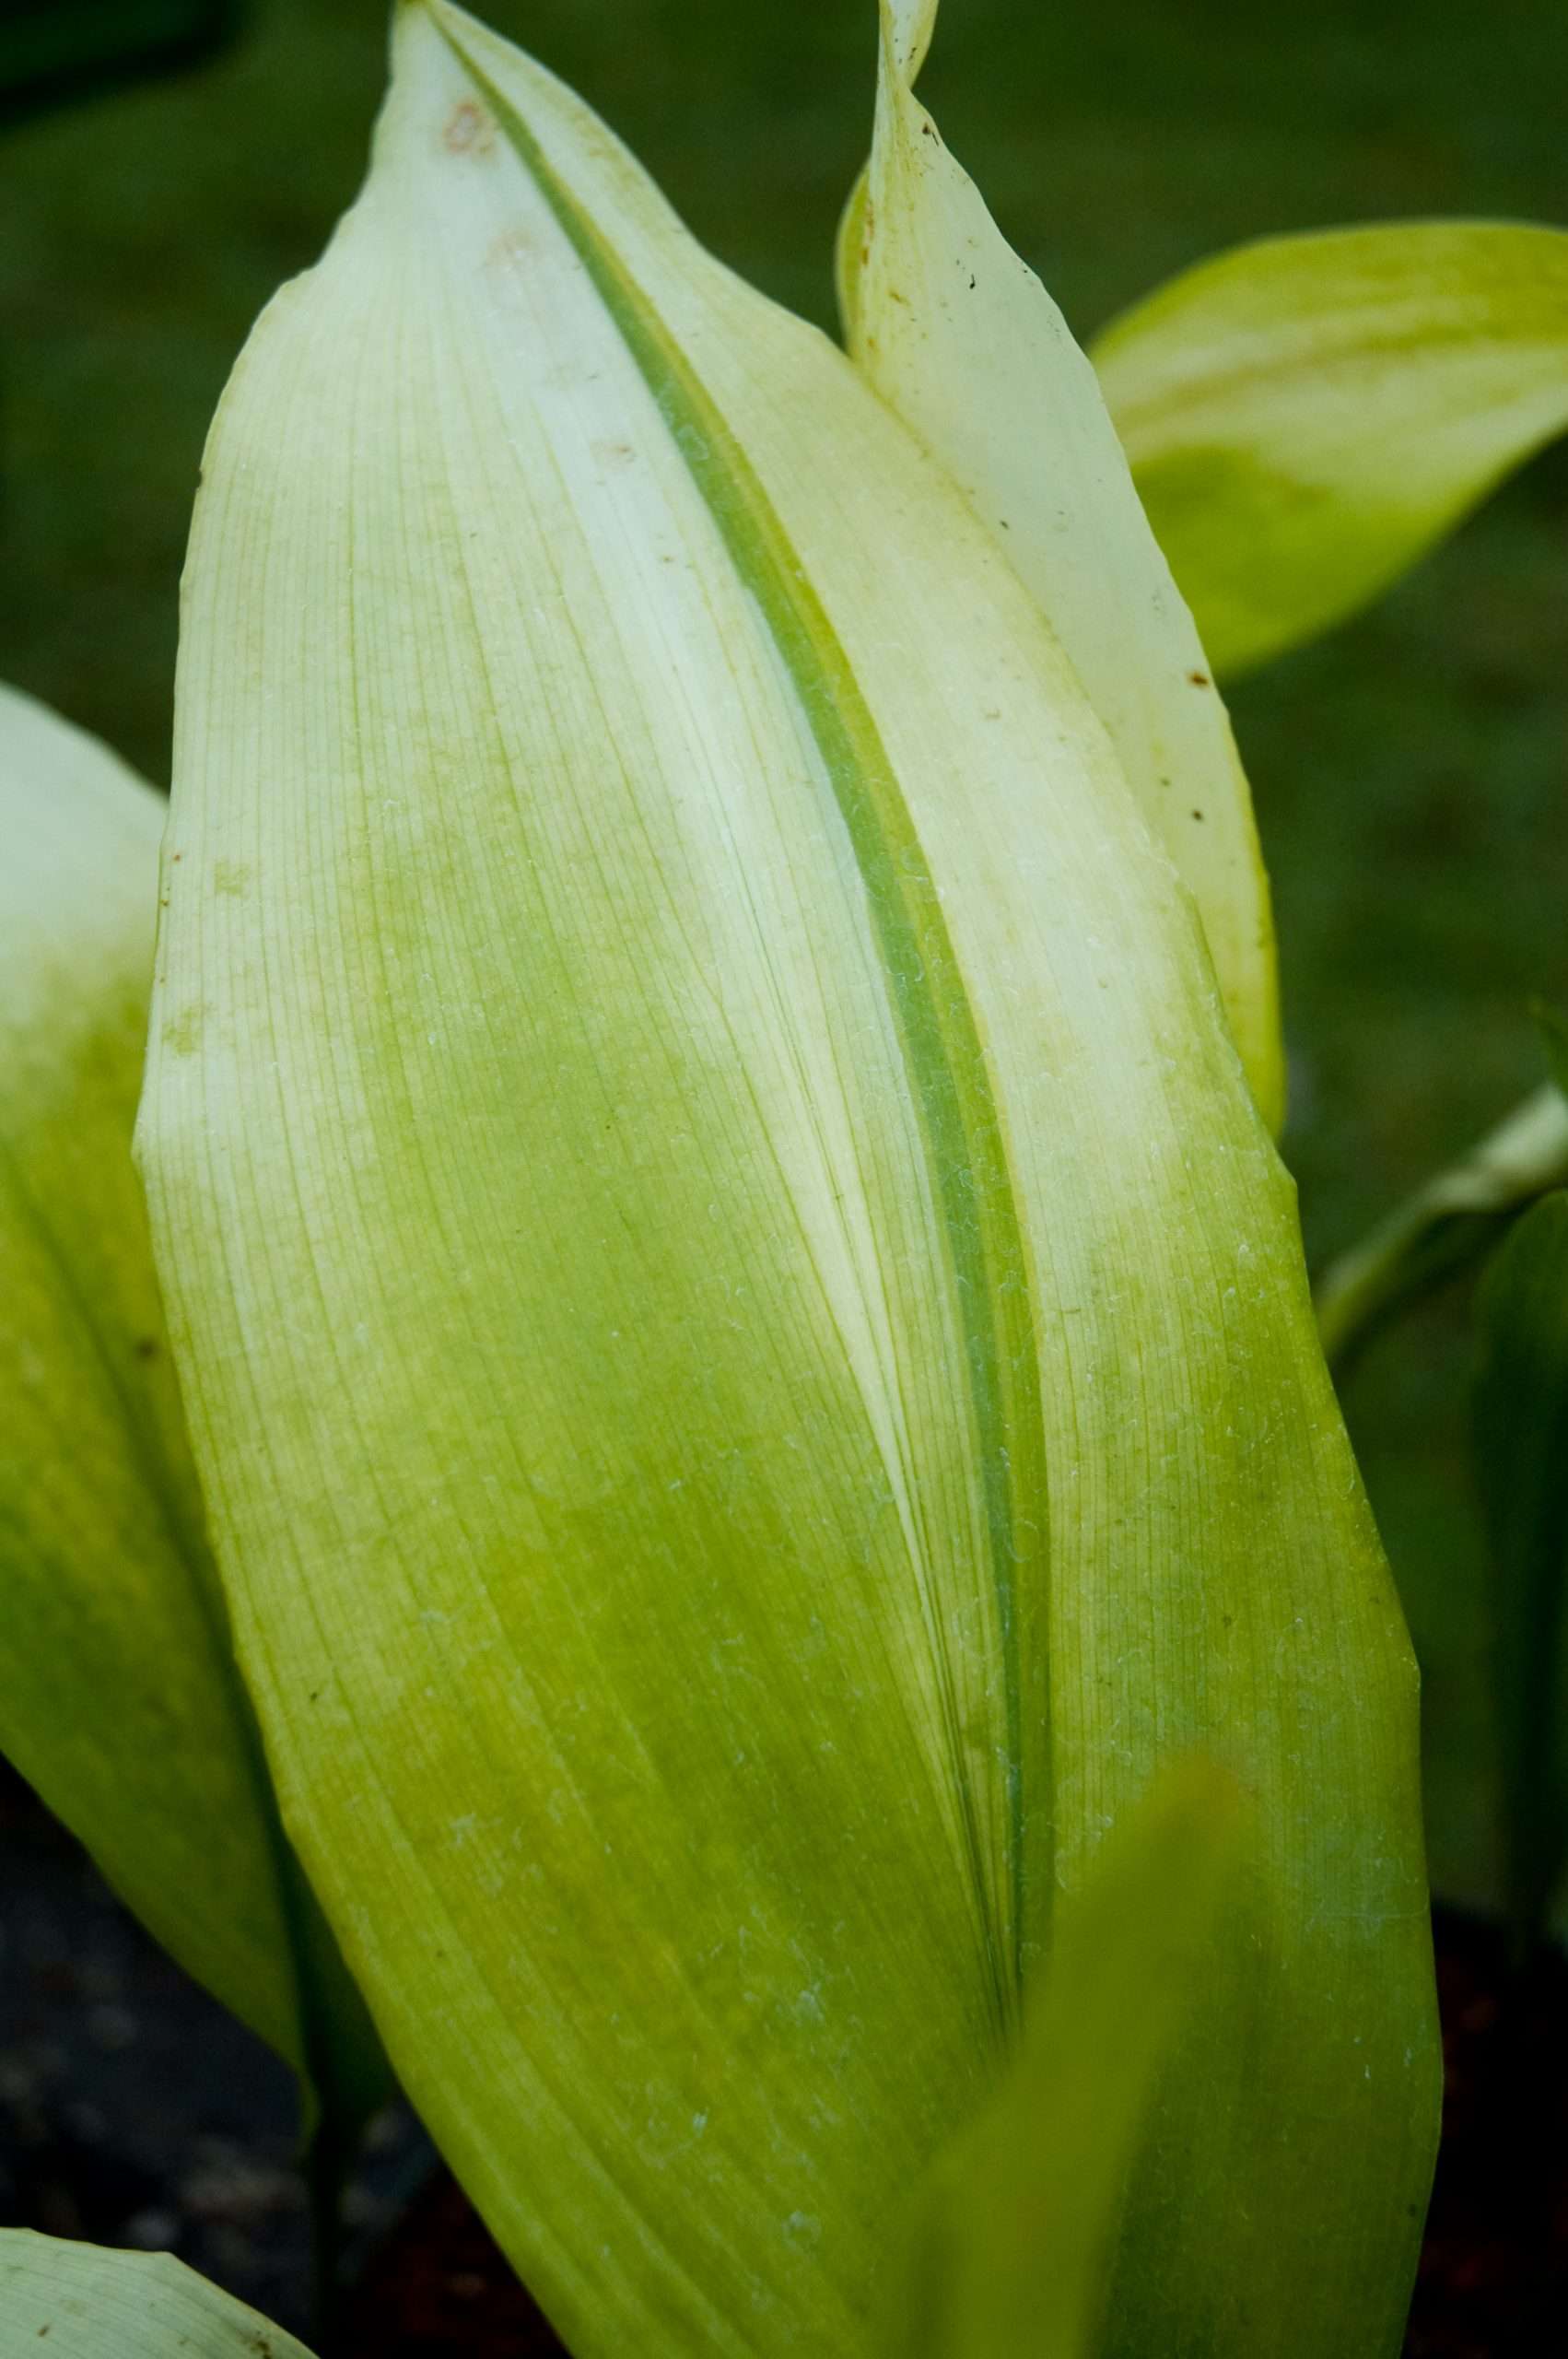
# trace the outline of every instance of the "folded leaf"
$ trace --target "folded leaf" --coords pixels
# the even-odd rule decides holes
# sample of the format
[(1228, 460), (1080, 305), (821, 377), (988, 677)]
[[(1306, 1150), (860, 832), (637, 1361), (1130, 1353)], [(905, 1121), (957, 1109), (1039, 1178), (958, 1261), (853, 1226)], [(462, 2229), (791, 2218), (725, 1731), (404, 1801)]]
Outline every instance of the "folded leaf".
[(1475, 1399), (1476, 1461), (1492, 1548), (1493, 1672), (1503, 1770), (1508, 1888), (1515, 1934), (1523, 1945), (1539, 1937), (1568, 1858), (1568, 1192), (1550, 1194), (1519, 1220), (1493, 1258), (1478, 1297), (1480, 1359)]
[(1233, 1784), (1196, 1762), (1162, 1772), (1151, 1795), (1113, 1838), (1076, 1905), (1066, 1910), (1021, 2053), (998, 2096), (940, 2168), (921, 2210), (916, 2259), (894, 2348), (902, 2359), (1089, 2359), (1101, 2346), (1106, 2285), (1129, 2180), (1154, 2114), (1159, 2075), (1172, 2064), (1182, 2025), (1205, 1987), (1223, 1901), (1245, 1858), (1246, 1816)]
[(1433, 2056), (1409, 1655), (1312, 1332), (1291, 1192), (1244, 1082), (1191, 909), (1040, 610), (950, 484), (839, 353), (705, 258), (606, 131), (544, 73), (453, 8), (405, 7), (369, 183), (318, 269), (277, 297), (243, 355), (211, 436), (188, 569), (165, 910), (141, 1148), (204, 1490), (287, 1816), (424, 2118), (578, 2352), (854, 2353), (875, 2332), (895, 2204), (989, 2084), (1058, 1893), (1079, 1888), (1107, 1825), (1172, 1745), (1216, 1746), (1256, 1796), (1266, 1839), (1255, 1940), (1214, 1965), (1250, 2025), (1245, 2072), (1222, 2068), (1213, 2024), (1181, 2050), (1153, 2142), (1186, 2171), (1198, 2107), (1215, 2120), (1208, 2204), (1142, 2217), (1114, 2300), (1129, 2337), (1218, 2312), (1223, 2350), (1267, 2315), (1281, 2353), (1340, 2353), (1347, 2304), (1377, 2350), (1394, 2338), (1432, 2139)]
[(0, 1745), (90, 1850), (126, 1901), (183, 1965), (327, 2094), (329, 2107), (361, 2114), (386, 2093), (385, 2066), (279, 1829), (258, 1737), (235, 1665), (179, 1402), (131, 1146), (150, 989), (163, 801), (98, 743), (15, 692), (0, 690), (0, 1405), (6, 1442), (0, 1508)]
[(883, 0), (875, 138), (867, 174), (845, 218), (838, 275), (849, 352), (872, 383), (951, 474), (1041, 604), (1110, 734), (1141, 810), (1195, 897), (1237, 1042), (1266, 1119), (1277, 1128), (1285, 1105), (1271, 913), (1246, 779), (1199, 634), (1141, 508), (1094, 373), (1044, 287), (1009, 246), (912, 89), (936, 16), (936, 0)]
[(1510, 223), (1418, 222), (1260, 241), (1196, 266), (1115, 321), (1091, 349), (1143, 501), (1217, 667), (1239, 672), (1314, 637), (1376, 596), (1481, 500), (1503, 477), (1568, 425), (1568, 232)]
[(45, 2338), (50, 2359), (310, 2359), (300, 2342), (168, 2255), (111, 2250), (13, 2229), (0, 2229), (0, 2359), (35, 2359)]

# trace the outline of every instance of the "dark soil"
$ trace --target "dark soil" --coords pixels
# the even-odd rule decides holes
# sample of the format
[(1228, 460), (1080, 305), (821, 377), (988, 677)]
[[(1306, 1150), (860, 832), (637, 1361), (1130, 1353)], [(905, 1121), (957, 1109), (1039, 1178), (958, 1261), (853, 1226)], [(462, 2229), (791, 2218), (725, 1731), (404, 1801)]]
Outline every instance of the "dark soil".
[[(1493, 1927), (1440, 1911), (1436, 1922), (1445, 2063), (1444, 2142), (1404, 2359), (1550, 2359), (1568, 2350), (1568, 1964), (1553, 1955), (1518, 1978), (1510, 1974), (1502, 1938)], [(376, 2261), (353, 2313), (349, 2359), (527, 2359), (562, 2350), (456, 2187), (444, 2174), (426, 2190)]]
[(496, 2247), (479, 2219), (449, 2175), (441, 2170), (417, 2197), (399, 2231), (378, 2252), (347, 2314), (343, 2359), (554, 2359), (565, 2350)]
[(1440, 1910), (1435, 1920), (1445, 2071), (1443, 2142), (1406, 2347), (1406, 2359), (1551, 2359), (1568, 2350), (1568, 1962), (1553, 1952), (1518, 1974), (1510, 1971), (1504, 1938), (1495, 1927)]
[[(307, 2340), (310, 2270), (305, 2198), (293, 2165), (292, 2091), (284, 2069), (158, 1952), (19, 1781), (0, 1775), (0, 2222), (121, 2246), (170, 2249)], [(1444, 2143), (1405, 2359), (1545, 2359), (1568, 2348), (1568, 1963), (1554, 1955), (1514, 1975), (1496, 1929), (1440, 1911), (1437, 1936), (1446, 2070)], [(367, 2161), (348, 2191), (346, 2277), (338, 2359), (530, 2359), (562, 2349), (404, 2107), (373, 2125)]]
[[(273, 2054), (178, 1969), (112, 1895), (79, 1848), (15, 1775), (0, 1762), (0, 2223), (122, 2248), (169, 2250), (310, 2342), (311, 2262), (306, 2190), (297, 2169), (293, 2078)], [(427, 2178), (434, 2154), (407, 2108), (392, 2108), (372, 2127), (365, 2160), (345, 2197), (349, 2259), (358, 2264), (405, 2207), (410, 2186)]]

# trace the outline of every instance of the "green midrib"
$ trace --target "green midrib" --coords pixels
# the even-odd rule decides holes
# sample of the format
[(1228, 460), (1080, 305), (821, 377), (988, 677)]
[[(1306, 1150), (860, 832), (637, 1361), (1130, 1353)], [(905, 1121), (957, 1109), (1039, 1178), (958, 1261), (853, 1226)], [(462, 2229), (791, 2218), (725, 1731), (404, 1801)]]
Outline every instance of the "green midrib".
[[(1045, 1442), (1026, 1262), (1002, 1131), (974, 1014), (918, 836), (889, 758), (843, 648), (770, 499), (720, 411), (643, 290), (596, 233), (516, 110), (444, 25), (441, 35), (488, 104), (587, 273), (649, 390), (793, 682), (833, 789), (866, 892), (911, 1089), (919, 1110), (930, 1177), (942, 1215), (965, 1356), (1004, 1683), (1012, 1928), (997, 1963), (1000, 2003), (1009, 2012), (1022, 1984), (1024, 1902), (1023, 1711), (1017, 1582), (1023, 1567), (1043, 1591), (1046, 1485)], [(1048, 1810), (1030, 1825), (1037, 1891), (1050, 1893)]]

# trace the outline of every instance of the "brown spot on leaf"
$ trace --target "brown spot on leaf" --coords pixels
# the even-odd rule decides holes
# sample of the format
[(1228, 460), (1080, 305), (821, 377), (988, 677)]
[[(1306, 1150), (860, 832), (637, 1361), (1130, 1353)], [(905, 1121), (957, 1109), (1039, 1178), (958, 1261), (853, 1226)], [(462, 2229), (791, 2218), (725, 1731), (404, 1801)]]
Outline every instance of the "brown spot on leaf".
[(519, 265), (529, 260), (537, 250), (537, 241), (530, 230), (523, 227), (514, 227), (500, 233), (493, 241), (486, 255), (486, 266), (497, 270)]
[(495, 127), (489, 112), (472, 98), (464, 98), (455, 104), (447, 119), (442, 135), (445, 147), (454, 154), (486, 154), (494, 146)]
[(1188, 678), (1192, 685), (1202, 687), (1211, 687), (1211, 677), (1201, 670), (1195, 669), (1188, 672)]
[(135, 1340), (133, 1347), (135, 1358), (144, 1362), (151, 1362), (158, 1356), (159, 1344), (156, 1336), (141, 1336)]

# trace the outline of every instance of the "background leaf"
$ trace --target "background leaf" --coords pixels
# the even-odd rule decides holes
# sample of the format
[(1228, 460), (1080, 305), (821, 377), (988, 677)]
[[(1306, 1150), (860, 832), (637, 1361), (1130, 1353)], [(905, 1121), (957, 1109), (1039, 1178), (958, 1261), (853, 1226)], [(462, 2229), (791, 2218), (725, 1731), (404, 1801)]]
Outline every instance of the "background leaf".
[(1384, 1324), (1406, 1306), (1482, 1260), (1523, 1211), (1568, 1178), (1568, 1100), (1555, 1083), (1537, 1091), (1454, 1166), (1432, 1179), (1363, 1239), (1333, 1260), (1317, 1283), (1316, 1300), (1320, 1333), (1330, 1362), (1344, 1369)]
[(1241, 671), (1316, 635), (1380, 593), (1568, 420), (1568, 232), (1510, 223), (1415, 222), (1261, 241), (1197, 265), (1121, 315), (1093, 344), (1093, 356), (1150, 519), (1219, 670)]
[(131, 1147), (150, 987), (163, 801), (99, 745), (28, 699), (0, 689), (0, 1388), (6, 1447), (0, 1493), (0, 1743), (161, 1942), (317, 2088), (340, 2136), (388, 2092), (385, 2060), (280, 1829), (256, 1729), (234, 1661), (184, 1429)]
[(170, 2256), (112, 2250), (14, 2229), (0, 2229), (0, 2359), (37, 2359), (42, 2343), (53, 2359), (311, 2359), (297, 2340)]

